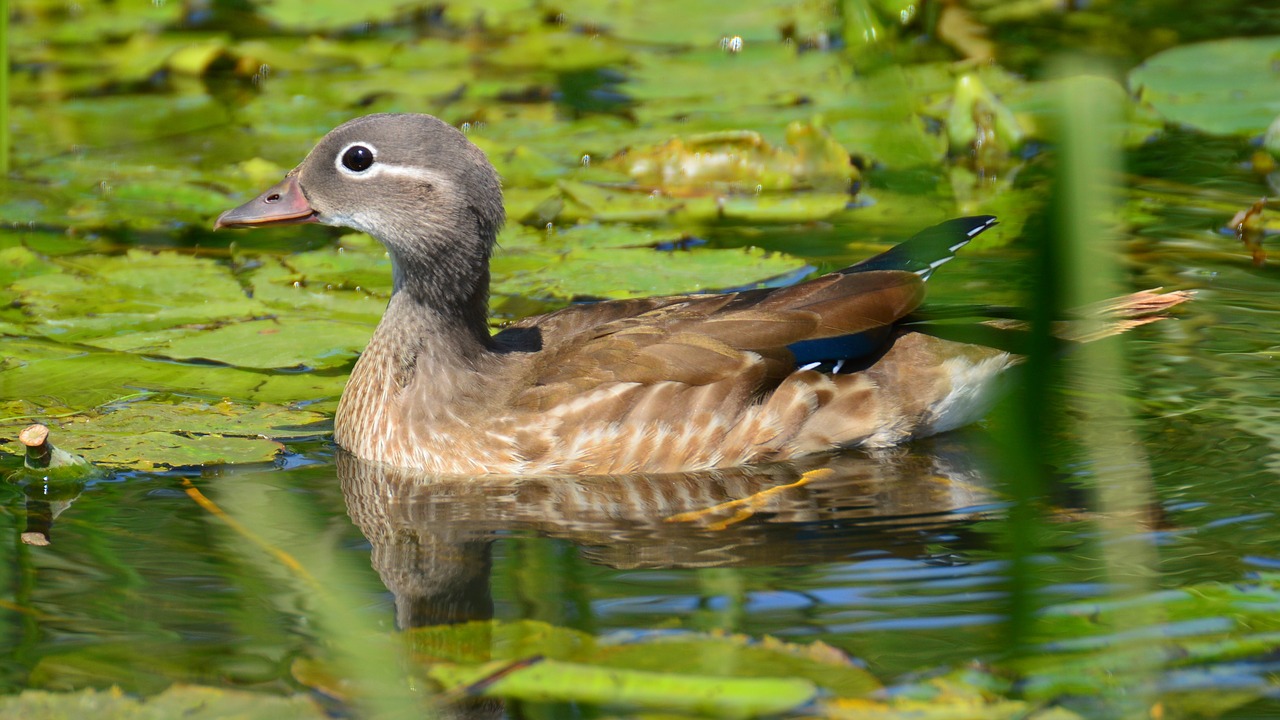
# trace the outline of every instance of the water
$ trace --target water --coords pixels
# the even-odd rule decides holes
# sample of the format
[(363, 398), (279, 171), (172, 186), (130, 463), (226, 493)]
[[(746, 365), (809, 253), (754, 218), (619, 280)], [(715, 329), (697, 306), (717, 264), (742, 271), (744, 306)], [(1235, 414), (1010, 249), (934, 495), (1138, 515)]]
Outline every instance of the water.
[[(961, 667), (1007, 664), (1017, 643), (1063, 655), (1073, 646), (1102, 664), (1107, 644), (1181, 652), (1195, 640), (1245, 635), (1219, 605), (1180, 615), (1181, 588), (1238, 588), (1280, 567), (1277, 545), (1280, 307), (1275, 260), (1259, 268), (1222, 224), (1270, 188), (1250, 167), (1247, 139), (1214, 139), (1173, 129), (1126, 151), (1121, 195), (1126, 285), (1194, 289), (1198, 296), (1169, 319), (1120, 339), (1128, 374), (1121, 382), (1137, 443), (1132, 454), (1152, 481), (1136, 537), (1155, 558), (1138, 580), (1151, 615), (1124, 627), (1054, 620), (1109, 599), (1130, 580), (1106, 554), (1115, 544), (1093, 498), (1114, 472), (1095, 466), (1068, 414), (1036, 455), (1052, 479), (1024, 557), (1012, 552), (996, 421), (873, 457), (853, 454), (806, 464), (684, 478), (536, 479), (446, 482), (388, 475), (336, 455), (321, 429), (294, 432), (273, 462), (170, 471), (123, 471), (78, 489), (0, 484), (4, 562), (0, 564), (0, 674), (5, 692), (116, 687), (148, 697), (177, 682), (278, 694), (331, 688), (305, 668), (310, 658), (352, 656), (401, 630), (470, 620), (539, 621), (613, 640), (714, 632), (830, 644), (889, 686)], [(707, 76), (654, 90), (652, 66), (685, 52), (677, 47), (623, 47), (580, 47), (585, 69), (543, 57), (468, 72), (471, 48), (436, 38), (401, 49), (439, 59), (439, 69), (376, 77), (335, 44), (296, 45), (279, 60), (262, 56), (244, 83), (225, 68), (198, 78), (163, 68), (104, 87), (85, 70), (40, 70), (32, 49), (17, 51), (26, 74), (14, 79), (18, 174), (8, 182), (1, 249), (25, 248), (71, 273), (131, 248), (174, 249), (236, 268), (238, 281), (290, 252), (330, 247), (335, 238), (319, 227), (230, 236), (203, 229), (239, 193), (292, 166), (321, 132), (356, 113), (384, 109), (440, 112), (507, 157), (510, 198), (537, 208), (560, 178), (592, 180), (625, 145), (660, 142), (676, 132), (756, 128), (778, 143), (785, 121), (826, 111), (844, 143), (900, 129), (870, 124), (838, 86), (851, 74), (839, 48), (802, 53), (788, 71), (811, 73), (774, 89), (762, 65), (728, 96)], [(844, 266), (944, 215), (994, 210), (1014, 229), (1046, 203), (1052, 176), (1052, 147), (1029, 148), (1025, 164), (985, 185), (955, 180), (929, 147), (866, 172), (864, 192), (834, 217), (780, 223), (738, 221), (683, 228), (700, 248), (784, 251), (821, 270)], [(330, 415), (349, 356), (314, 371), (253, 370), (252, 386), (292, 381), (269, 402), (214, 373), (213, 364), (146, 361), (133, 376), (78, 338), (65, 348), (73, 391), (46, 394), (0, 375), (4, 415), (74, 415), (156, 383), (163, 401), (296, 403)], [(929, 281), (933, 302), (1017, 304), (1033, 283), (1026, 267), (1038, 238), (1030, 234), (1007, 246), (972, 247)], [(1240, 717), (1275, 714), (1273, 643), (1233, 657), (1153, 672), (1169, 688), (1254, 688)], [(0, 271), (6, 371), (31, 361), (32, 269), (12, 257)], [(778, 44), (765, 26), (758, 33), (718, 32), (705, 50), (735, 63)], [(1021, 601), (1041, 624), (1030, 637), (1013, 637), (1005, 621)], [(579, 717), (590, 709), (511, 703), (507, 714)], [(388, 42), (438, 17), (370, 27)], [(368, 322), (377, 310), (316, 306), (310, 310)], [(1028, 597), (1010, 579), (1020, 561), (1035, 572)], [(564, 300), (516, 297), (505, 308), (538, 310)], [(1011, 67), (1029, 71), (1044, 61), (1023, 50)], [(48, 546), (21, 543), (22, 533), (48, 531)], [(739, 518), (737, 500), (754, 496), (763, 504)], [(110, 308), (90, 308), (75, 320), (100, 320)], [(1087, 690), (1060, 694), (1089, 708)], [(552, 226), (526, 207), (529, 227)], [(517, 164), (515, 145), (536, 154)], [(1125, 707), (1100, 701), (1099, 716)], [(136, 302), (102, 291), (102, 302)], [(1096, 390), (1064, 386), (1068, 397)], [(253, 157), (274, 167), (241, 167)], [(699, 668), (718, 671), (710, 654)]]

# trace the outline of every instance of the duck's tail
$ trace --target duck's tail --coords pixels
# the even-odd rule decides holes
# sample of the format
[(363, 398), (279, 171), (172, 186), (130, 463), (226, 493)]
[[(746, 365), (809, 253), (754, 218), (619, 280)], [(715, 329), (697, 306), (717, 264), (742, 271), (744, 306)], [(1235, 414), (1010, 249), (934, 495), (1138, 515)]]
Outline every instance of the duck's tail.
[(952, 219), (929, 227), (907, 240), (884, 252), (850, 266), (839, 272), (846, 274), (876, 270), (899, 270), (912, 272), (927, 280), (937, 268), (954, 258), (957, 252), (984, 231), (998, 223), (995, 216), (983, 215)]

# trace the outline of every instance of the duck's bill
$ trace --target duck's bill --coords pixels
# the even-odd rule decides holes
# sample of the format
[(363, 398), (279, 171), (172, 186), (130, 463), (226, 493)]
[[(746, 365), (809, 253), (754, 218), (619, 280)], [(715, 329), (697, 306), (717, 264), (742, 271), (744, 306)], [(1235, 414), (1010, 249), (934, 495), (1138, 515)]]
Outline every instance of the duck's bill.
[(240, 206), (224, 212), (215, 220), (214, 229), (227, 228), (293, 224), (317, 221), (317, 213), (310, 205), (298, 184), (296, 176), (290, 175), (252, 200)]

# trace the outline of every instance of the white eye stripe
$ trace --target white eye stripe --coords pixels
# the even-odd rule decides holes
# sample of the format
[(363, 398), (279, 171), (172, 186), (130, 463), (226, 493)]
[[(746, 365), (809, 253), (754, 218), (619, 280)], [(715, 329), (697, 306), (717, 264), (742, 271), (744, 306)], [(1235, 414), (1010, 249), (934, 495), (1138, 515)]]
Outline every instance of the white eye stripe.
[(376, 163), (364, 171), (358, 172), (342, 169), (348, 177), (361, 181), (384, 177), (404, 178), (418, 181), (423, 184), (439, 186), (447, 183), (443, 175), (429, 169), (415, 166), (397, 165), (386, 163)]
[(365, 172), (360, 174), (360, 178), (367, 177), (387, 176), (413, 179), (432, 184), (443, 184), (444, 180), (442, 175), (432, 170), (423, 167), (378, 163)]
[[(408, 165), (400, 165), (377, 161), (378, 153), (376, 147), (366, 141), (356, 141), (343, 146), (336, 155), (335, 162), (335, 167), (343, 174), (354, 179), (370, 179), (384, 176), (408, 178), (435, 185), (440, 185), (446, 182), (443, 176), (436, 172), (427, 168)], [(351, 148), (361, 146), (368, 149), (374, 158), (372, 164), (364, 170), (358, 171), (346, 167), (343, 162), (345, 155)]]

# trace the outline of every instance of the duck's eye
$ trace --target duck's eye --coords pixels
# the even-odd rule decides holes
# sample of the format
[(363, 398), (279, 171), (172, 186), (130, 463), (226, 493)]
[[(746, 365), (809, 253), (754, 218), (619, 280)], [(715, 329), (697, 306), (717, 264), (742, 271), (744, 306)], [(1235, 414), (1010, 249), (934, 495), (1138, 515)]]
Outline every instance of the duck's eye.
[(353, 172), (362, 172), (371, 167), (374, 161), (374, 155), (371, 149), (363, 145), (354, 145), (345, 150), (341, 158), (342, 166)]

